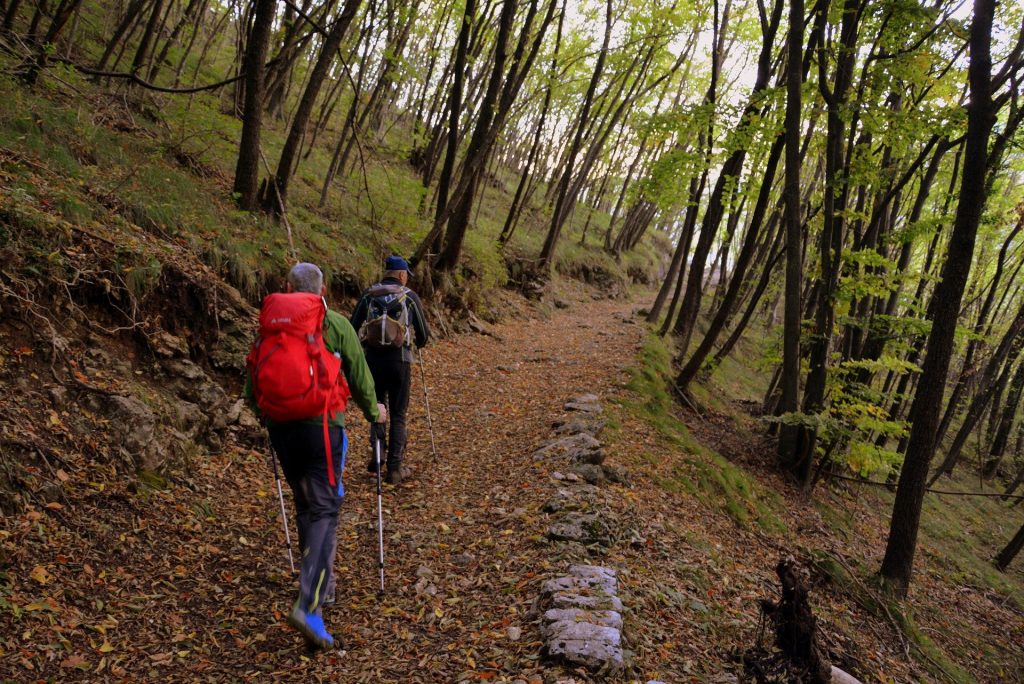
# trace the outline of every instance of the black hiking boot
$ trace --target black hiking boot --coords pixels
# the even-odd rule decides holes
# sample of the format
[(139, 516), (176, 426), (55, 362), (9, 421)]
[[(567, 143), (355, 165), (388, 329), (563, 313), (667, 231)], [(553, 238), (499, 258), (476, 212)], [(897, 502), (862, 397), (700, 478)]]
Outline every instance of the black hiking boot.
[(410, 478), (411, 472), (406, 468), (400, 464), (393, 466), (389, 466), (387, 472), (385, 479), (386, 482), (392, 485), (397, 485)]

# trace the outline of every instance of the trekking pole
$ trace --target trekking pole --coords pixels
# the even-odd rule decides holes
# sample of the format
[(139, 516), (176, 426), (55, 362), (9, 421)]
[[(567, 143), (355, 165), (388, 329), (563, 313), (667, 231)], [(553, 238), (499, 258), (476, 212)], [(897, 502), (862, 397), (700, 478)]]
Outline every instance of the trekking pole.
[(277, 456), (271, 442), (268, 440), (276, 485), (285, 535), (291, 574), (297, 574), (294, 563), (292, 547), (283, 494), (277, 461)]
[(384, 438), (384, 423), (374, 423), (371, 429), (371, 440), (375, 457), (377, 498), (379, 552), (378, 561), (380, 577), (380, 587), (378, 595), (383, 596), (385, 588), (384, 579), (384, 555), (383, 532), (382, 497), (382, 479), (381, 475), (382, 461), (382, 446)]
[(425, 400), (425, 406), (431, 442), (432, 455), (436, 462), (437, 457), (434, 434), (428, 396), (426, 379), (423, 362), (422, 351), (417, 353), (421, 375), (421, 382), (423, 389)]

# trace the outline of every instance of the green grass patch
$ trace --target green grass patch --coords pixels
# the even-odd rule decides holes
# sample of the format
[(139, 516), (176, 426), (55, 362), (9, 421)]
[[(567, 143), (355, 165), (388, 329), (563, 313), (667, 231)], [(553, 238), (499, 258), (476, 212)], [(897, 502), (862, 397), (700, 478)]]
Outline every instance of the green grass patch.
[(678, 407), (671, 393), (671, 351), (662, 338), (651, 334), (645, 342), (636, 366), (631, 371), (627, 387), (638, 396), (638, 400), (626, 406), (635, 416), (649, 424), (664, 440), (682, 450), (668, 475), (657, 476), (656, 483), (666, 491), (698, 497), (721, 510), (741, 526), (756, 525), (769, 532), (786, 532), (786, 526), (777, 512), (784, 510), (784, 503), (778, 494), (763, 487), (741, 469), (711, 449), (697, 442), (676, 415)]

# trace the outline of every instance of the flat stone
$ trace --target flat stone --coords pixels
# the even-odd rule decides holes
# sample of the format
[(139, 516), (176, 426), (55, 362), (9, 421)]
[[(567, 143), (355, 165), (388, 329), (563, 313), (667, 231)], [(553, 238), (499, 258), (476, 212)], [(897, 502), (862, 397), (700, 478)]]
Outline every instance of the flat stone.
[(598, 543), (604, 545), (611, 545), (611, 530), (605, 521), (596, 514), (588, 513), (570, 512), (550, 526), (547, 534), (550, 539), (557, 541), (573, 541), (585, 544)]
[(600, 451), (602, 447), (601, 442), (591, 435), (586, 433), (580, 433), (562, 437), (544, 444), (534, 452), (533, 458), (541, 458), (564, 457), (577, 460), (584, 460), (584, 455), (590, 452)]
[(623, 611), (624, 607), (621, 601), (617, 596), (597, 595), (587, 595), (571, 592), (558, 592), (550, 596), (551, 605), (557, 608), (578, 608), (592, 610), (607, 610), (619, 612)]
[(572, 592), (612, 596), (617, 594), (617, 580), (615, 572), (599, 566), (575, 565), (570, 567), (569, 575), (562, 577), (545, 581), (541, 587), (542, 596), (548, 596), (558, 592)]
[(576, 397), (573, 401), (580, 403), (597, 403), (601, 400), (598, 396), (592, 393), (588, 393)]
[(617, 573), (614, 569), (603, 566), (580, 564), (575, 564), (570, 566), (568, 571), (571, 576), (601, 583), (609, 593), (616, 593), (617, 589)]
[(587, 610), (579, 608), (554, 608), (545, 612), (543, 617), (545, 622), (551, 623), (572, 621), (577, 622), (585, 622), (619, 630), (622, 629), (623, 621), (620, 612), (608, 610)]
[(572, 665), (580, 665), (592, 671), (617, 672), (623, 670), (624, 662), (621, 644), (621, 634), (619, 630), (588, 623), (566, 622), (551, 623), (541, 629), (546, 641), (545, 651), (549, 657), (560, 660)]
[(587, 434), (596, 437), (605, 426), (605, 422), (595, 416), (580, 416), (578, 415), (572, 418), (556, 421), (553, 426), (556, 435), (564, 435)]
[(603, 410), (600, 404), (593, 403), (584, 403), (576, 401), (571, 401), (564, 405), (564, 410), (575, 411), (590, 414), (600, 414)]
[(521, 627), (514, 626), (510, 626), (507, 630), (507, 636), (509, 640), (514, 642), (519, 641), (522, 635)]
[(575, 475), (579, 478), (592, 485), (602, 485), (607, 483), (608, 479), (601, 465), (597, 465), (592, 463), (576, 463), (569, 473)]
[(629, 484), (629, 477), (627, 471), (623, 468), (605, 463), (601, 463), (601, 468), (605, 478), (610, 482), (627, 485)]

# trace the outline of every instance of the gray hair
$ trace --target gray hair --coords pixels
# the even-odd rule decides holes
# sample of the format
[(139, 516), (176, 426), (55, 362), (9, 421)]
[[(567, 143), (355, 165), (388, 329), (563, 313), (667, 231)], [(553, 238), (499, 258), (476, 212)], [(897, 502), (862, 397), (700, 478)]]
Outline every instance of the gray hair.
[(288, 277), (288, 281), (291, 285), (293, 290), (297, 292), (304, 292), (320, 295), (323, 287), (323, 274), (319, 267), (314, 264), (306, 262), (301, 262), (294, 265), (289, 272)]

